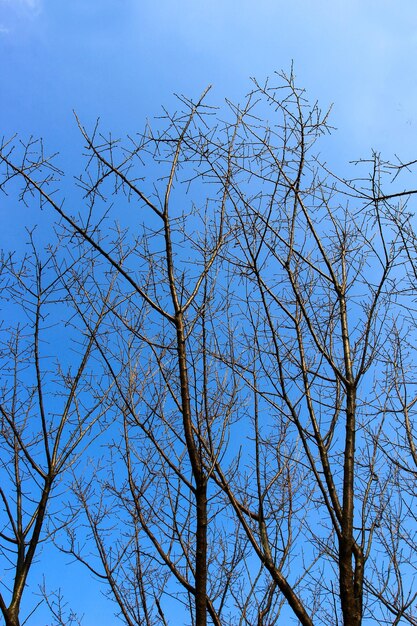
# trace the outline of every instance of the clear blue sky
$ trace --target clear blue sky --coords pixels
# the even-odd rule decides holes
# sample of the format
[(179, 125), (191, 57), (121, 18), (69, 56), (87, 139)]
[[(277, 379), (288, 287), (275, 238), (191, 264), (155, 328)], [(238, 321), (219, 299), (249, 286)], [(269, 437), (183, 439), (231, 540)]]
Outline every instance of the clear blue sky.
[[(417, 131), (417, 78), (415, 68), (417, 53), (417, 3), (413, 0), (299, 0), (293, 2), (278, 0), (104, 0), (0, 0), (0, 49), (1, 67), (0, 106), (1, 134), (8, 136), (14, 134), (42, 136), (51, 151), (60, 150), (67, 162), (74, 163), (81, 145), (72, 114), (74, 108), (85, 125), (92, 124), (99, 115), (104, 127), (122, 135), (142, 127), (144, 119), (159, 113), (161, 104), (174, 108), (172, 93), (177, 92), (196, 97), (210, 82), (214, 87), (211, 96), (213, 103), (220, 103), (225, 96), (239, 101), (249, 88), (249, 76), (255, 76), (260, 80), (278, 70), (288, 70), (293, 59), (299, 85), (305, 87), (310, 98), (319, 100), (323, 108), (334, 102), (331, 122), (339, 129), (332, 145), (339, 163), (368, 155), (371, 148), (381, 151), (389, 157), (398, 152), (406, 161), (415, 158)], [(14, 214), (13, 223), (19, 229), (28, 217)], [(8, 224), (7, 233), (15, 240), (12, 224)], [(0, 219), (7, 222), (9, 218), (0, 208)]]
[(363, 153), (370, 148), (411, 153), (415, 144), (417, 117), (417, 79), (415, 68), (417, 53), (417, 4), (412, 0), (396, 2), (385, 0), (299, 0), (295, 3), (276, 0), (213, 0), (204, 3), (197, 0), (71, 0), (0, 0), (1, 91), (0, 108), (2, 131), (40, 134), (56, 144), (69, 138), (74, 126), (71, 112), (74, 108), (86, 122), (99, 116), (120, 133), (141, 126), (144, 117), (156, 113), (161, 102), (169, 105), (173, 91), (196, 96), (209, 82), (214, 85), (213, 99), (219, 101), (225, 96), (238, 99), (248, 87), (248, 76), (255, 76), (261, 79), (276, 70), (288, 69), (293, 58), (300, 85), (306, 87), (310, 96), (326, 105), (334, 101), (333, 121), (339, 129), (338, 142), (349, 155)]
[[(324, 108), (334, 102), (331, 121), (338, 129), (333, 139), (332, 150), (338, 164), (355, 158), (368, 156), (372, 147), (389, 157), (396, 153), (409, 160), (417, 158), (417, 0), (272, 0), (54, 0), (0, 0), (0, 135), (42, 136), (51, 153), (59, 149), (68, 164), (82, 147), (72, 114), (74, 108), (85, 125), (91, 125), (99, 115), (104, 127), (122, 135), (142, 128), (145, 119), (159, 113), (161, 104), (174, 107), (173, 91), (196, 97), (209, 83), (213, 84), (212, 103), (221, 103), (225, 96), (238, 101), (249, 89), (249, 76), (255, 76), (261, 80), (276, 70), (289, 70), (292, 59), (299, 85), (305, 87), (311, 100), (318, 99)], [(7, 199), (0, 197), (0, 248), (10, 249), (22, 236), (22, 228), (30, 217), (24, 209), (11, 212)], [(115, 624), (116, 620), (99, 612), (98, 595), (84, 593), (88, 578), (81, 574), (74, 583), (73, 592), (81, 604), (73, 607), (86, 615), (84, 626)], [(65, 573), (57, 569), (57, 586), (64, 583)], [(44, 626), (34, 618), (29, 624)]]

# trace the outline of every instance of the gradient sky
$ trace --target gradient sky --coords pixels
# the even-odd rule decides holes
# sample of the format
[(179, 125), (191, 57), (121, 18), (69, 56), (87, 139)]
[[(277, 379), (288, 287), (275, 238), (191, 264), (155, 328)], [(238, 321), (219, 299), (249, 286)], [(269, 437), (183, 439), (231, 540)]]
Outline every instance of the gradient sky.
[[(371, 148), (390, 158), (397, 154), (405, 161), (417, 158), (417, 0), (260, 0), (29, 0), (0, 0), (0, 135), (7, 137), (14, 135), (43, 137), (48, 152), (61, 151), (62, 162), (72, 166), (83, 146), (71, 111), (75, 109), (83, 123), (90, 127), (99, 115), (103, 126), (118, 136), (141, 129), (145, 120), (159, 114), (161, 105), (175, 109), (174, 91), (195, 98), (209, 83), (214, 85), (209, 102), (222, 104), (225, 97), (241, 101), (250, 88), (249, 77), (254, 76), (261, 80), (281, 69), (288, 71), (293, 60), (298, 86), (305, 87), (310, 100), (318, 100), (324, 109), (334, 103), (331, 122), (338, 129), (332, 138), (331, 152), (340, 170), (348, 160), (369, 156)], [(22, 207), (11, 210), (10, 200), (0, 196), (0, 249), (17, 248), (25, 225), (39, 219)], [(69, 596), (81, 603), (73, 608), (86, 615), (84, 626), (114, 624), (115, 620), (90, 588), (84, 593), (89, 580), (80, 573)], [(59, 583), (65, 576), (60, 562), (56, 570)], [(42, 624), (34, 617), (28, 624)]]
[(293, 3), (276, 0), (212, 0), (206, 3), (195, 0), (101, 0), (97, 2), (90, 0), (0, 0), (1, 91), (0, 108), (2, 131), (39, 134), (59, 145), (75, 129), (71, 113), (73, 108), (87, 122), (99, 116), (116, 131), (125, 132), (141, 126), (144, 118), (158, 113), (160, 104), (171, 104), (173, 91), (195, 96), (210, 82), (214, 85), (213, 100), (219, 102), (225, 97), (239, 99), (248, 89), (250, 75), (261, 79), (280, 69), (288, 70), (292, 59), (299, 84), (306, 88), (311, 99), (318, 99), (324, 107), (334, 102), (333, 122), (339, 129), (337, 140), (350, 157), (373, 149), (412, 153), (416, 135), (417, 78), (414, 68), (417, 55), (417, 4), (412, 0), (391, 1), (385, 0), (299, 0)]
[[(398, 153), (404, 161), (415, 159), (417, 131), (417, 74), (415, 70), (417, 55), (417, 3), (413, 0), (299, 0), (292, 2), (277, 0), (153, 0), (0, 0), (0, 52), (1, 66), (0, 107), (1, 135), (8, 137), (18, 132), (24, 139), (31, 135), (43, 137), (50, 152), (60, 151), (63, 164), (75, 164), (82, 145), (72, 114), (74, 108), (87, 128), (100, 116), (103, 128), (111, 130), (115, 136), (141, 129), (145, 119), (160, 113), (162, 104), (175, 110), (174, 92), (196, 98), (209, 83), (213, 85), (210, 103), (221, 104), (226, 97), (239, 102), (250, 88), (249, 76), (262, 80), (277, 70), (288, 70), (293, 60), (298, 85), (306, 88), (308, 96), (326, 108), (333, 103), (331, 123), (338, 129), (331, 144), (335, 160), (342, 165), (350, 160), (368, 156), (373, 148), (389, 158)], [(29, 218), (28, 213), (17, 214), (7, 206), (0, 209), (0, 217), (10, 238), (18, 241), (20, 230)]]

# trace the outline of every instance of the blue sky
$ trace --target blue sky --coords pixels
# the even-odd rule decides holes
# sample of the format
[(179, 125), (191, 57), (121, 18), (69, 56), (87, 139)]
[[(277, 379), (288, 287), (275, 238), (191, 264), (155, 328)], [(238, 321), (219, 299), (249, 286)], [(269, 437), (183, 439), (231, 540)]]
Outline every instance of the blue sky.
[[(213, 85), (210, 102), (221, 104), (225, 97), (239, 101), (250, 88), (249, 77), (255, 75), (260, 81), (277, 70), (289, 70), (292, 60), (299, 86), (305, 87), (311, 100), (318, 99), (324, 109), (334, 102), (331, 123), (338, 129), (332, 140), (331, 153), (339, 169), (349, 160), (368, 156), (371, 149), (381, 150), (389, 159), (396, 153), (406, 160), (417, 158), (417, 2), (412, 0), (300, 0), (293, 2), (277, 0), (109, 0), (0, 0), (0, 135), (42, 136), (49, 152), (61, 151), (62, 162), (71, 168), (83, 146), (72, 113), (73, 108), (88, 127), (100, 116), (103, 126), (120, 136), (141, 129), (145, 120), (159, 114), (161, 105), (175, 108), (174, 92), (197, 97), (209, 83)], [(40, 219), (22, 207), (12, 211), (8, 199), (0, 196), (1, 248), (17, 247), (25, 225)], [(113, 624), (115, 619), (99, 616), (94, 599), (88, 593), (78, 609), (86, 614), (85, 626)], [(89, 580), (80, 572), (74, 594), (83, 596), (81, 587)]]
[(397, 2), (378, 0), (328, 0), (288, 2), (277, 0), (213, 0), (206, 2), (191, 0), (100, 0), (74, 0), (70, 3), (59, 0), (0, 0), (0, 41), (2, 61), (2, 81), (0, 107), (3, 131), (40, 134), (56, 145), (75, 128), (71, 113), (74, 108), (84, 120), (94, 120), (99, 114), (105, 123), (121, 133), (141, 126), (144, 118), (158, 112), (160, 104), (170, 104), (173, 91), (195, 96), (209, 83), (214, 84), (213, 101), (220, 102), (224, 96), (238, 99), (248, 88), (248, 76), (255, 76), (261, 79), (277, 70), (288, 69), (293, 58), (300, 85), (305, 86), (312, 99), (318, 99), (324, 106), (334, 102), (333, 122), (339, 129), (337, 141), (348, 154), (358, 156), (370, 148), (411, 153), (415, 142), (416, 128), (417, 80), (414, 70), (417, 48), (417, 4), (411, 0)]
[[(279, 0), (213, 0), (206, 2), (198, 0), (71, 0), (0, 0), (0, 43), (1, 67), (0, 106), (1, 134), (43, 137), (50, 152), (60, 151), (63, 168), (78, 173), (77, 164), (82, 144), (72, 113), (73, 108), (89, 128), (100, 115), (103, 126), (117, 136), (141, 129), (145, 119), (160, 113), (162, 104), (175, 109), (174, 92), (196, 98), (209, 83), (214, 85), (210, 96), (212, 104), (221, 104), (226, 97), (239, 102), (250, 87), (249, 77), (254, 76), (261, 80), (277, 70), (289, 70), (292, 60), (299, 85), (305, 87), (310, 100), (318, 100), (324, 109), (333, 103), (331, 122), (338, 129), (329, 146), (339, 169), (349, 160), (365, 157), (375, 148), (391, 159), (396, 152), (406, 161), (414, 159), (417, 134), (417, 76), (414, 68), (417, 55), (417, 5), (414, 0), (347, 0), (301, 0), (292, 3)], [(16, 241), (22, 228), (31, 218), (27, 211), (12, 213), (3, 205), (0, 215), (10, 239)]]

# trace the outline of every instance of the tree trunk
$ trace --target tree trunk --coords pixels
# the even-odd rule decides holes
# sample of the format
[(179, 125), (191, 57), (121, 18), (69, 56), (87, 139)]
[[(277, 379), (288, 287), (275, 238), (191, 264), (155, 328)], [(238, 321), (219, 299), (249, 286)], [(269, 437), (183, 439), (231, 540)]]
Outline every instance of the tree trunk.
[(197, 516), (196, 539), (195, 601), (196, 611), (196, 626), (206, 626), (207, 622), (207, 527), (208, 523), (207, 518), (207, 485), (204, 480), (197, 486), (196, 493), (196, 512)]
[(14, 607), (10, 607), (10, 608), (5, 611), (7, 612), (3, 612), (3, 615), (5, 619), (5, 626), (20, 626), (19, 613), (19, 612), (18, 608)]
[(363, 558), (361, 554), (356, 555), (357, 567), (353, 567), (355, 540), (353, 534), (354, 504), (354, 474), (356, 422), (355, 418), (356, 408), (356, 391), (354, 385), (348, 385), (347, 392), (346, 423), (346, 436), (344, 470), (343, 501), (343, 506), (341, 536), (339, 542), (340, 596), (344, 626), (360, 626), (362, 622), (362, 581), (357, 579), (357, 573), (363, 570)]

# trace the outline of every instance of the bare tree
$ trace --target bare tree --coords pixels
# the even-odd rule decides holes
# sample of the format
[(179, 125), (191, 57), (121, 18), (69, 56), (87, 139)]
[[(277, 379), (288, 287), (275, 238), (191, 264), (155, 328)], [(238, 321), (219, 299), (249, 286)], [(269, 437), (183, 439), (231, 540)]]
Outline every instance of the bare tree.
[[(106, 312), (106, 298), (102, 300), (100, 312), (95, 316), (89, 315), (89, 335), (77, 324), (67, 291), (72, 281), (72, 267), (58, 267), (56, 251), (50, 249), (41, 254), (37, 251), (31, 235), (31, 252), (20, 261), (11, 256), (3, 256), (1, 264), (1, 298), (6, 307), (6, 317), (1, 329), (1, 367), (2, 373), (0, 411), (1, 484), (0, 489), (1, 509), (0, 553), (2, 573), (0, 607), (6, 626), (20, 625), (21, 604), (33, 564), (44, 541), (48, 541), (56, 530), (53, 518), (60, 503), (54, 499), (56, 488), (69, 468), (76, 464), (81, 452), (104, 425), (107, 391), (100, 381), (99, 367), (91, 364), (94, 351), (94, 342)], [(67, 353), (75, 349), (73, 358)]]
[[(0, 154), (6, 171), (3, 186), (18, 176), (25, 188), (60, 217), (73, 244), (93, 254), (103, 286), (93, 289), (77, 280), (68, 291), (93, 346), (112, 381), (112, 400), (120, 434), (108, 443), (108, 458), (87, 476), (73, 478), (72, 519), (62, 548), (79, 559), (106, 585), (125, 624), (168, 624), (172, 616), (189, 624), (312, 624), (416, 623), (416, 597), (413, 588), (415, 442), (412, 418), (416, 401), (408, 371), (413, 348), (406, 336), (412, 326), (405, 307), (415, 266), (415, 236), (404, 201), (416, 192), (396, 189), (396, 173), (373, 156), (369, 174), (356, 180), (335, 176), (313, 151), (320, 136), (329, 131), (327, 114), (308, 104), (291, 75), (275, 84), (256, 84), (242, 107), (230, 104), (223, 116), (216, 116), (206, 103), (206, 93), (196, 102), (182, 99), (183, 110), (122, 144), (78, 124), (87, 148), (87, 167), (80, 179), (85, 211), (77, 216), (56, 200), (56, 168), (41, 152), (25, 150), (19, 163), (10, 144)], [(382, 192), (383, 172), (394, 173), (392, 193)], [(111, 301), (106, 295), (107, 270), (114, 278)]]
[[(238, 352), (244, 353), (255, 346), (255, 357), (250, 365), (235, 356), (229, 361), (262, 400), (263, 437), (268, 447), (277, 426), (270, 430), (274, 417), (287, 425), (291, 442), (299, 441), (290, 456), (305, 468), (306, 500), (296, 498), (305, 515), (299, 527), (305, 542), (293, 542), (291, 553), (303, 562), (302, 578), (291, 585), (291, 591), (299, 590), (295, 599), (286, 591), (280, 558), (288, 544), (277, 542), (276, 497), (270, 501), (271, 477), (279, 476), (279, 464), (261, 462), (257, 453), (255, 467), (262, 480), (254, 509), (261, 512), (256, 544), (262, 560), (303, 624), (324, 623), (360, 624), (371, 615), (382, 623), (387, 605), (396, 622), (415, 622), (415, 591), (406, 583), (407, 549), (403, 542), (402, 551), (395, 547), (398, 540), (398, 514), (393, 511), (401, 502), (396, 488), (397, 470), (381, 452), (383, 441), (392, 436), (395, 425), (383, 407), (392, 402), (394, 388), (401, 378), (394, 372), (391, 384), (386, 379), (387, 348), (402, 316), (399, 299), (404, 278), (402, 265), (411, 248), (404, 240), (404, 229), (396, 227), (406, 219), (404, 206), (392, 204), (406, 193), (382, 194), (376, 157), (372, 161), (371, 173), (367, 184), (335, 178), (319, 160), (310, 156), (315, 140), (326, 128), (326, 116), (322, 117), (317, 107), (309, 108), (290, 78), (285, 97), (273, 87), (258, 85), (256, 94), (265, 99), (278, 113), (275, 125), (261, 123), (252, 108), (252, 118), (242, 119), (241, 132), (245, 151), (238, 156), (246, 185), (234, 186), (232, 196), (240, 244), (234, 262), (249, 284), (241, 305), (250, 328)], [(394, 603), (380, 600), (389, 593), (387, 577), (376, 595), (381, 602), (375, 610), (375, 582), (387, 567), (402, 584)], [(381, 534), (381, 518), (389, 511), (391, 527)], [(402, 509), (401, 528), (409, 528), (413, 518)], [(398, 343), (406, 346), (403, 329)], [(237, 493), (230, 483), (224, 489)], [(254, 527), (245, 531), (254, 537)]]

